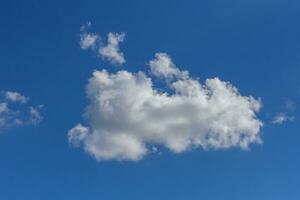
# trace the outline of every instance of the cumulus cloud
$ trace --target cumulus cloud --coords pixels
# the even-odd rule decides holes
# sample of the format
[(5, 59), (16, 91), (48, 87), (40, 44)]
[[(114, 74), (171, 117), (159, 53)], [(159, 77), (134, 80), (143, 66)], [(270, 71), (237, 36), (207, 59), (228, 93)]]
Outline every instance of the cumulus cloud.
[(151, 60), (149, 63), (150, 69), (153, 75), (161, 78), (165, 78), (170, 80), (170, 79), (183, 77), (184, 73), (187, 77), (189, 73), (185, 72), (181, 72), (175, 65), (172, 61), (170, 57), (165, 53), (156, 53), (155, 55), (155, 59)]
[(284, 122), (293, 121), (294, 121), (295, 117), (293, 116), (289, 116), (285, 113), (277, 113), (272, 122), (274, 124), (280, 125), (284, 123)]
[(92, 48), (92, 49), (96, 49), (99, 44), (99, 43), (101, 39), (100, 35), (93, 33), (88, 32), (88, 30), (91, 26), (91, 22), (88, 22), (84, 24), (80, 27), (81, 34), (80, 35), (80, 40), (79, 42), (81, 49), (86, 50)]
[(120, 65), (126, 62), (124, 56), (124, 54), (120, 51), (119, 47), (119, 43), (123, 42), (125, 38), (125, 33), (109, 33), (108, 36), (107, 45), (105, 46), (100, 46), (99, 51), (99, 53), (102, 57), (103, 58), (114, 64)]
[(7, 91), (6, 92), (2, 92), (0, 96), (0, 133), (4, 130), (8, 129), (9, 128), (15, 127), (23, 125), (35, 125), (39, 123), (42, 119), (42, 116), (40, 111), (42, 107), (40, 106), (34, 106), (28, 105), (29, 98), (17, 92)]
[(82, 26), (80, 30), (81, 30), (80, 39), (80, 45), (81, 49), (85, 50), (90, 49), (96, 50), (99, 55), (102, 59), (106, 60), (112, 64), (116, 65), (120, 65), (126, 62), (123, 52), (120, 51), (120, 43), (124, 41), (125, 39), (125, 33), (108, 33), (106, 45), (102, 40), (102, 37), (98, 34), (88, 32), (88, 30), (91, 26), (91, 25), (90, 21), (88, 23)]
[(7, 103), (1, 102), (0, 105), (0, 114), (3, 113), (7, 113), (9, 110), (7, 106)]
[[(207, 79), (204, 83), (200, 83), (197, 79), (190, 77), (187, 72), (177, 68), (168, 55), (163, 53), (159, 53), (149, 62), (150, 70), (150, 76), (142, 72), (134, 73), (124, 70), (113, 73), (103, 70), (94, 72), (87, 85), (86, 92), (90, 102), (85, 112), (88, 123), (87, 127), (79, 124), (68, 132), (69, 142), (77, 146), (82, 146), (84, 150), (98, 160), (140, 160), (149, 153), (155, 153), (151, 150), (164, 147), (175, 153), (179, 153), (198, 148), (209, 149), (227, 149), (233, 147), (239, 147), (246, 150), (251, 143), (262, 143), (259, 133), (262, 123), (256, 116), (261, 106), (261, 102), (251, 96), (242, 96), (234, 86), (217, 78)], [(159, 78), (165, 81), (168, 92), (163, 92), (154, 86), (152, 79)]]

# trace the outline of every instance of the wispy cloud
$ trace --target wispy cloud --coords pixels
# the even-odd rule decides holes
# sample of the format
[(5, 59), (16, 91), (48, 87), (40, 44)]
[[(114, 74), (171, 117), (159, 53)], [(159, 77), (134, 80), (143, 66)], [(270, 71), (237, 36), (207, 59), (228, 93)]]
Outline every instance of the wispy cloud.
[(272, 122), (273, 124), (277, 124), (280, 125), (284, 123), (284, 122), (293, 121), (294, 121), (295, 117), (293, 116), (287, 116), (287, 114), (285, 113), (277, 113)]
[(29, 98), (17, 92), (7, 91), (2, 91), (0, 97), (0, 133), (7, 129), (14, 127), (25, 125), (35, 125), (39, 123), (42, 119), (41, 108), (43, 107), (39, 106), (33, 106), (28, 104)]
[(28, 98), (23, 95), (21, 95), (21, 94), (17, 92), (7, 91), (6, 93), (5, 91), (5, 96), (6, 100), (13, 102), (15, 102), (26, 103), (28, 100)]
[(86, 50), (90, 48), (96, 48), (96, 44), (98, 39), (99, 41), (99, 36), (95, 34), (91, 33), (82, 33), (80, 39), (80, 47), (84, 50)]
[(289, 122), (293, 122), (295, 120), (295, 116), (293, 114), (296, 109), (296, 105), (295, 102), (289, 99), (285, 99), (284, 108), (281, 110), (285, 110), (284, 111), (276, 113), (276, 114), (271, 122), (272, 124), (281, 125), (284, 123)]

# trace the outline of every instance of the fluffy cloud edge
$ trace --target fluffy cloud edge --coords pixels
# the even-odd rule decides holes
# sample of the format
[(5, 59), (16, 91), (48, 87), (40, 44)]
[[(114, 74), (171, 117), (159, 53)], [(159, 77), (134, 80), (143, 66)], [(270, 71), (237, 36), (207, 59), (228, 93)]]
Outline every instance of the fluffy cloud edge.
[[(157, 53), (149, 63), (151, 77), (142, 72), (134, 73), (123, 70), (111, 74), (105, 70), (95, 71), (87, 86), (87, 93), (90, 103), (86, 109), (85, 115), (89, 122), (89, 126), (78, 125), (68, 131), (69, 141), (77, 147), (82, 145), (85, 150), (99, 161), (104, 160), (126, 160), (135, 161), (143, 159), (149, 152), (149, 146), (156, 147), (164, 146), (172, 152), (179, 153), (200, 147), (204, 149), (227, 149), (233, 147), (239, 147), (246, 150), (251, 143), (261, 143), (259, 132), (263, 124), (255, 115), (260, 110), (261, 102), (251, 97), (243, 96), (230, 83), (222, 81), (217, 78), (207, 79), (203, 85), (197, 80), (190, 77), (187, 71), (182, 71), (178, 69), (166, 53)], [(165, 81), (172, 93), (162, 92), (153, 86), (152, 78), (159, 78)]]
[(126, 34), (122, 32), (123, 33), (115, 33), (109, 32), (107, 36), (107, 41), (105, 45), (103, 42), (103, 37), (102, 37), (98, 34), (88, 32), (88, 30), (91, 26), (91, 25), (90, 21), (80, 28), (81, 32), (80, 37), (80, 42), (79, 42), (81, 49), (86, 50), (90, 49), (95, 50), (100, 57), (104, 60), (107, 61), (113, 65), (121, 65), (125, 63), (126, 62), (123, 51), (121, 53), (120, 47), (120, 43), (121, 43), (125, 41)]

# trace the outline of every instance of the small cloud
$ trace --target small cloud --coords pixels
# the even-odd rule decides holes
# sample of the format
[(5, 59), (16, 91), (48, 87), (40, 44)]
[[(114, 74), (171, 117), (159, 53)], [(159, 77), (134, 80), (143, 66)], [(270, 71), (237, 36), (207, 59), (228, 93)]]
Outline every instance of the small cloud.
[(287, 116), (287, 114), (285, 113), (278, 113), (274, 118), (272, 122), (274, 124), (280, 125), (286, 122), (291, 121), (289, 122), (294, 121), (295, 117), (293, 116)]
[(28, 98), (21, 94), (17, 92), (7, 91), (6, 93), (5, 91), (5, 96), (6, 100), (13, 102), (26, 103), (28, 100)]
[(173, 62), (169, 55), (165, 53), (156, 53), (155, 56), (155, 58), (149, 62), (150, 70), (151, 74), (156, 77), (170, 81), (175, 78), (179, 78), (186, 79), (189, 77), (189, 73), (187, 71), (183, 71), (179, 70), (175, 64)]
[(87, 23), (81, 26), (80, 31), (81, 31), (79, 44), (80, 44), (81, 49), (86, 50), (91, 48), (94, 49), (96, 48), (98, 43), (100, 42), (101, 38), (100, 36), (94, 33), (91, 33), (87, 32), (88, 30), (91, 26), (91, 22), (87, 22)]
[(155, 59), (151, 60), (149, 63), (150, 69), (152, 74), (157, 77), (170, 79), (175, 77), (179, 77), (181, 75), (181, 71), (177, 68), (168, 55), (164, 53), (156, 53), (155, 55)]
[(91, 22), (87, 22), (87, 23), (81, 26), (80, 31), (81, 31), (79, 44), (80, 44), (81, 49), (85, 50), (90, 49), (95, 50), (99, 55), (102, 59), (107, 61), (114, 65), (120, 65), (126, 62), (123, 52), (120, 51), (120, 46), (119, 48), (120, 43), (124, 41), (125, 39), (125, 33), (108, 33), (107, 39), (107, 43), (105, 45), (102, 41), (102, 37), (98, 34), (88, 32), (88, 30), (91, 26)]
[(120, 50), (119, 45), (119, 43), (123, 42), (125, 38), (125, 33), (109, 33), (108, 36), (108, 41), (106, 46), (100, 46), (99, 50), (99, 54), (101, 55), (103, 59), (105, 59), (113, 64), (120, 65), (126, 62), (124, 55)]
[(97, 35), (92, 33), (83, 33), (80, 38), (80, 47), (84, 50), (86, 50), (90, 48), (95, 48), (95, 46), (97, 42), (98, 38), (99, 39), (101, 38)]
[[(1, 93), (0, 96), (0, 133), (4, 130), (14, 127), (17, 127), (25, 125), (35, 125), (39, 123), (42, 119), (42, 116), (40, 112), (42, 106), (36, 106), (28, 105), (29, 98), (24, 96), (17, 92), (6, 91)], [(28, 110), (29, 108), (29, 112), (27, 112)]]
[(40, 123), (42, 121), (43, 117), (41, 114), (41, 110), (44, 106), (42, 105), (41, 105), (34, 107), (30, 107), (29, 110), (30, 116), (29, 120), (30, 124), (36, 125)]
[(294, 113), (296, 109), (296, 103), (292, 100), (288, 98), (284, 98), (284, 101), (283, 108), (280, 108), (284, 111), (279, 112), (276, 114), (271, 122), (273, 124), (281, 125), (282, 124), (287, 122), (291, 122), (295, 120)]
[(12, 127), (14, 127), (19, 126), (23, 124), (23, 120), (24, 119), (20, 118), (20, 111), (18, 110), (14, 110), (10, 109), (7, 102), (0, 102), (0, 132), (2, 132), (2, 130)]
[(87, 135), (89, 131), (87, 127), (80, 125), (82, 124), (77, 124), (75, 127), (70, 130), (69, 129), (68, 136), (68, 140), (72, 145), (76, 147), (80, 146), (80, 143), (84, 140)]

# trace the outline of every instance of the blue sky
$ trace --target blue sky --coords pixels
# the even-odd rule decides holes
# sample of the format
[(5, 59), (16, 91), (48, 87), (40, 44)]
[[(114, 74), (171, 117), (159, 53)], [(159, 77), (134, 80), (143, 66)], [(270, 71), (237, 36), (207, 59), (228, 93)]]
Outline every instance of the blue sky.
[[(263, 0), (257, 1), (123, 1), (119, 0), (105, 1), (12, 1), (0, 1), (0, 58), (0, 80), (1, 102), (8, 102), (12, 109), (21, 111), (19, 115), (26, 123), (13, 127), (5, 128), (0, 134), (0, 199), (10, 200), (27, 199), (87, 200), (102, 199), (208, 199), (279, 200), (284, 199), (295, 200), (300, 198), (299, 183), (299, 117), (297, 106), (300, 102), (300, 53), (299, 2), (290, 0), (270, 1)], [(255, 117), (264, 124), (258, 132), (263, 144), (251, 142), (248, 151), (236, 146), (225, 149), (212, 149), (204, 150), (200, 147), (177, 154), (165, 143), (159, 145), (159, 152), (147, 154), (137, 161), (108, 159), (97, 161), (92, 153), (84, 150), (84, 145), (76, 149), (68, 140), (68, 133), (78, 122), (88, 127), (91, 119), (83, 116), (85, 108), (90, 102), (86, 95), (86, 87), (93, 71), (105, 69), (111, 73), (115, 73), (120, 70), (131, 72), (144, 71), (150, 78), (149, 61), (154, 59), (157, 52), (166, 52), (179, 69), (189, 71), (191, 77), (199, 78), (201, 85), (208, 78), (217, 77), (234, 85), (243, 96), (252, 96), (256, 99), (261, 98), (262, 107)], [(83, 51), (80, 46), (81, 31), (80, 27), (88, 22), (93, 23), (88, 31), (100, 35), (104, 44), (108, 33), (125, 33), (126, 37), (119, 47), (127, 61), (121, 65), (112, 64), (106, 59), (102, 59), (95, 50)], [(6, 91), (15, 91), (27, 97), (29, 101), (23, 104), (5, 97)], [(43, 105), (39, 111), (43, 119), (37, 123), (31, 123), (32, 115), (27, 110), (37, 107)], [(289, 119), (281, 123), (273, 123), (278, 114), (284, 114)], [(158, 79), (157, 88), (166, 89)]]

